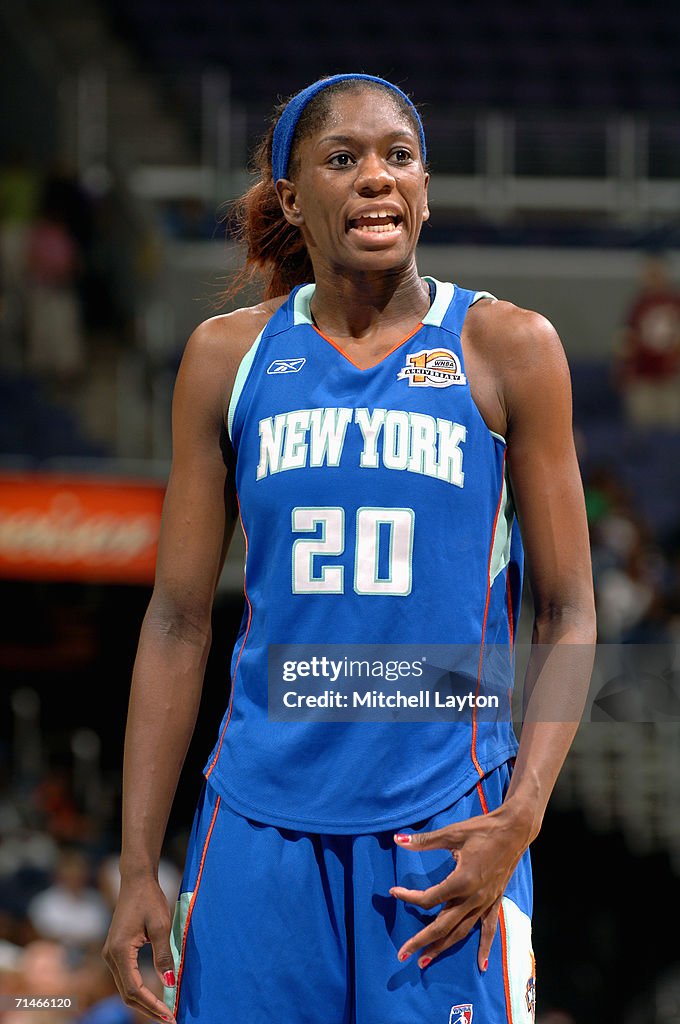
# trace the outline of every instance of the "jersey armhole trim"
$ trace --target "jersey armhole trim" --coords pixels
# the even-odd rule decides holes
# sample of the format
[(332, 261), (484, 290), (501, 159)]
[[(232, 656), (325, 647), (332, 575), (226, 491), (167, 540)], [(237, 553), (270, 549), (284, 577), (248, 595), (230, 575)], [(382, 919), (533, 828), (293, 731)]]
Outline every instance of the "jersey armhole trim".
[(243, 391), (258, 349), (266, 327), (260, 332), (251, 346), (241, 360), (236, 374), (228, 408), (227, 423), (227, 428), (230, 441), (233, 446), (233, 422), (239, 400)]
[(473, 305), (482, 299), (490, 299), (497, 302), (497, 296), (487, 291), (476, 291), (470, 304)]

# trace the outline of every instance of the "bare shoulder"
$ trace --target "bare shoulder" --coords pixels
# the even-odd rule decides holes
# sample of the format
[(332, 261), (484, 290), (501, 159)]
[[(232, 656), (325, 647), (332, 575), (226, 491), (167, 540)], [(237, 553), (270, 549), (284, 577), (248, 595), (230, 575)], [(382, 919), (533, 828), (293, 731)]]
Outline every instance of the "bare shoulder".
[(186, 345), (176, 380), (175, 397), (179, 399), (186, 395), (188, 404), (195, 406), (199, 397), (201, 406), (212, 410), (212, 415), (224, 420), (240, 363), (266, 324), (287, 297), (283, 296), (254, 305), (212, 317), (199, 324), (191, 335)]
[(197, 363), (213, 370), (220, 370), (224, 373), (235, 372), (240, 362), (269, 320), (286, 299), (285, 295), (274, 299), (266, 300), (254, 306), (240, 308), (229, 313), (217, 315), (204, 321), (196, 327), (189, 339), (185, 351), (183, 362)]
[(561, 340), (553, 324), (542, 313), (520, 307), (508, 301), (500, 300), (482, 299), (472, 306), (466, 319), (466, 330), (469, 342), (502, 379), (508, 379), (520, 373), (536, 382), (537, 377), (569, 375), (567, 361)]

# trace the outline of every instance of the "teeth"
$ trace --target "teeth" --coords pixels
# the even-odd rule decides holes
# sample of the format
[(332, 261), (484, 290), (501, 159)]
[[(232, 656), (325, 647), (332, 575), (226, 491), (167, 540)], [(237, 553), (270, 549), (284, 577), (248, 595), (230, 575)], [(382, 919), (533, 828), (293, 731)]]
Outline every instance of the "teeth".
[(390, 221), (389, 223), (366, 225), (357, 226), (356, 230), (372, 233), (384, 233), (396, 230), (396, 226)]

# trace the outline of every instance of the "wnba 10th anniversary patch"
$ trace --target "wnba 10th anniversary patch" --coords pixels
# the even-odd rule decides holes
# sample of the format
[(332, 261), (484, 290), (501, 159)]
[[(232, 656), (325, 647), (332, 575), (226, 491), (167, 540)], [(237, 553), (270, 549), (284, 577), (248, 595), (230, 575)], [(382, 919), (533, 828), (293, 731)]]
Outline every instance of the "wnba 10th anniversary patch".
[(397, 380), (407, 379), (410, 386), (419, 386), (443, 388), (453, 385), (465, 385), (467, 381), (462, 369), (458, 358), (453, 351), (445, 349), (424, 350), (407, 355), (407, 364), (398, 372)]

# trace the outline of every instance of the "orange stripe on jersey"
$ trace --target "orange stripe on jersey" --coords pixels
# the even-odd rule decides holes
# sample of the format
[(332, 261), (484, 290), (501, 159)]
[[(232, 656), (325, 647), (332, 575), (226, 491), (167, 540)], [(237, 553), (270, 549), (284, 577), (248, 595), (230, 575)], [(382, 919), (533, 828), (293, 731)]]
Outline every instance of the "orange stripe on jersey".
[[(483, 665), (484, 643), (490, 601), (491, 581), (490, 572), (494, 541), (502, 502), (505, 473), (506, 450), (503, 456), (503, 462), (501, 468), (501, 486), (494, 519), (487, 563), (487, 586), (480, 644), (480, 650), (475, 698), (479, 695)], [(476, 752), (477, 727), (476, 710), (476, 700), (472, 713), (471, 758), (480, 777), (483, 778), (484, 772), (479, 763)]]
[[(248, 607), (248, 620), (242, 643), (240, 648), (231, 681), (231, 690), (228, 710), (215, 755), (205, 774), (206, 779), (209, 777), (219, 757), (223, 741), (231, 716), (233, 703), (235, 684), (239, 662), (247, 640), (252, 620), (252, 606), (248, 596), (246, 583), (245, 568), (244, 571), (244, 594)], [(241, 525), (244, 533), (246, 554), (246, 564), (247, 566), (248, 544), (248, 537), (241, 517)], [(237, 495), (237, 500), (239, 508), (239, 518), (240, 516), (240, 502)]]
[(184, 963), (186, 940), (195, 902), (199, 891), (202, 874), (209, 844), (219, 808), (221, 803), (221, 797), (218, 796), (204, 844), (198, 873), (192, 897), (187, 913), (182, 939), (182, 945), (175, 992), (175, 1000), (172, 1014), (176, 1014), (179, 1003), (180, 991)]
[(330, 344), (353, 365), (360, 370), (371, 369), (379, 364), (393, 352), (415, 335), (423, 326), (422, 321), (410, 332), (396, 343), (375, 363), (367, 367), (361, 367), (344, 351), (338, 343), (324, 333), (314, 324), (314, 330), (326, 341)]
[(480, 779), (476, 785), (477, 794), (484, 814), (488, 814), (489, 812), (488, 806), (483, 789), (482, 782)]

